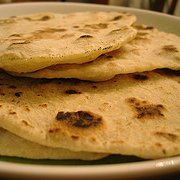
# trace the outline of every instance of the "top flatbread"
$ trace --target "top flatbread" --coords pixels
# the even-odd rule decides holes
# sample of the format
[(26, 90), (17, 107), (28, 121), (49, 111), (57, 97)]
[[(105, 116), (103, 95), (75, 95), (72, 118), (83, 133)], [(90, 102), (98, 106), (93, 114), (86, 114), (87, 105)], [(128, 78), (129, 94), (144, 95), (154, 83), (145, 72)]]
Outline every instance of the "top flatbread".
[(22, 74), (14, 74), (20, 76), (24, 76), (36, 78), (76, 78), (84, 80), (101, 81), (110, 79), (117, 74), (125, 74), (137, 72), (149, 71), (160, 68), (167, 68), (175, 70), (180, 70), (180, 37), (175, 35), (159, 31), (151, 27), (141, 26), (137, 26), (138, 32), (136, 38), (129, 43), (125, 45), (118, 50), (106, 54), (89, 63), (78, 65), (73, 64), (71, 65), (58, 65), (49, 67), (35, 72)]
[(135, 16), (128, 13), (112, 12), (78, 12), (76, 13), (66, 14), (44, 13), (24, 16), (14, 17), (0, 21), (0, 68), (10, 71), (17, 72), (30, 72), (56, 64), (75, 63), (79, 64), (93, 60), (102, 54), (120, 48), (121, 46), (135, 37), (136, 31), (130, 27), (136, 20)]
[(160, 74), (155, 72), (146, 72), (137, 74), (119, 75), (109, 81), (101, 82), (93, 82), (57, 79), (57, 80), (32, 79), (26, 78), (16, 78), (0, 72), (0, 126), (19, 136), (38, 143), (53, 147), (62, 147), (76, 151), (102, 152), (111, 153), (133, 155), (139, 156), (145, 158), (155, 158), (166, 157), (180, 154), (180, 83), (180, 77), (178, 76)]

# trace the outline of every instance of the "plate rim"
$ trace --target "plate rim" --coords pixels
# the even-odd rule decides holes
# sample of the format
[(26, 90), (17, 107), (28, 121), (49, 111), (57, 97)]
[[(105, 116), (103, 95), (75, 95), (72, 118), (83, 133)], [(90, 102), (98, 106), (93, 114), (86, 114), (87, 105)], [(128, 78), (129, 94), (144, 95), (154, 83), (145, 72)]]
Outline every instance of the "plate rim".
[(74, 6), (79, 7), (77, 6), (87, 7), (85, 6), (92, 7), (102, 7), (107, 8), (121, 9), (125, 9), (134, 11), (156, 15), (158, 15), (175, 19), (180, 20), (180, 17), (178, 16), (168, 14), (160, 12), (148, 10), (146, 9), (141, 9), (133, 7), (128, 7), (112, 5), (97, 4), (89, 3), (70, 2), (52, 2), (48, 1), (50, 2), (20, 2), (16, 3), (14, 2), (5, 4), (1, 4), (0, 9), (4, 7), (17, 6), (21, 6), (34, 5), (38, 6), (45, 5), (55, 5), (66, 6), (71, 5), (69, 6)]
[[(146, 176), (151, 175), (155, 175), (166, 174), (176, 172), (180, 169), (180, 156), (177, 156), (173, 157), (154, 160), (150, 160), (138, 162), (125, 163), (119, 164), (113, 164), (91, 165), (84, 165), (86, 166), (80, 165), (48, 165), (26, 164), (17, 163), (11, 162), (1, 162), (0, 160), (0, 174), (8, 176), (10, 172), (12, 174), (10, 175), (22, 176), (26, 176), (37, 177), (41, 176), (50, 177), (85, 177), (89, 175), (89, 176), (94, 177), (99, 177), (116, 176), (121, 175), (121, 177), (138, 177), (146, 175)], [(71, 172), (70, 174), (68, 173)]]

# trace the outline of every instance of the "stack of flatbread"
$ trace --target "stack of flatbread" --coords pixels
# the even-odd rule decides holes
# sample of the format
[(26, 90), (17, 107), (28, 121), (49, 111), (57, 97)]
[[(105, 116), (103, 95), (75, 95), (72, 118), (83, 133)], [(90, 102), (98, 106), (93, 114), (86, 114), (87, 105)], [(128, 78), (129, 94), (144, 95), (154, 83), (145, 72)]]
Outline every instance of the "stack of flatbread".
[(173, 34), (162, 32), (155, 28), (143, 25), (135, 25), (137, 19), (134, 15), (124, 12), (77, 12), (68, 14), (43, 13), (14, 17), (0, 20), (0, 149), (0, 155), (39, 159), (76, 159), (91, 160), (103, 158), (109, 154), (134, 155), (146, 159), (153, 159), (180, 155), (180, 79), (179, 75), (180, 65), (180, 37)]

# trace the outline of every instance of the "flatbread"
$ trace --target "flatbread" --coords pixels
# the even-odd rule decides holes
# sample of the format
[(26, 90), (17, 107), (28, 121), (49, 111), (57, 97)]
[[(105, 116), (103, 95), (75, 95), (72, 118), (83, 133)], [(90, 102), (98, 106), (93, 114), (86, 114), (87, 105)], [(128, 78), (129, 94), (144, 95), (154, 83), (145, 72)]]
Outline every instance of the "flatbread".
[(106, 54), (101, 56), (94, 61), (80, 65), (72, 64), (74, 65), (59, 65), (48, 67), (44, 69), (31, 73), (13, 74), (19, 76), (23, 76), (37, 78), (77, 78), (82, 80), (101, 81), (107, 80), (113, 77), (118, 74), (125, 74), (137, 72), (150, 71), (156, 69), (163, 68), (167, 68), (175, 70), (180, 70), (180, 37), (175, 35), (159, 31), (151, 27), (137, 26), (138, 30), (138, 33), (135, 39), (130, 42), (131, 43), (126, 44), (118, 50)]
[(52, 65), (70, 63), (75, 63), (79, 64), (93, 60), (102, 54), (119, 48), (124, 44), (134, 38), (136, 34), (136, 30), (130, 27), (136, 20), (135, 16), (128, 13), (112, 12), (77, 12), (75, 13), (65, 14), (45, 13), (14, 17), (0, 21), (0, 68), (14, 72), (32, 72)]
[(0, 126), (17, 135), (31, 141), (52, 147), (60, 147), (77, 151), (83, 151), (135, 155), (144, 158), (159, 158), (180, 155), (180, 82), (180, 77), (172, 78), (173, 76), (165, 75), (161, 73), (151, 72), (138, 73), (134, 74), (120, 75), (108, 81), (96, 83), (94, 82), (71, 80), (64, 80), (60, 79), (54, 80), (19, 78), (12, 77), (2, 72), (0, 75), (0, 82), (1, 86), (0, 93)]
[(45, 146), (40, 145), (26, 140), (13, 134), (2, 128), (0, 128), (0, 156), (11, 156), (24, 158), (33, 159), (55, 159), (59, 160), (70, 159), (91, 160), (95, 160), (100, 159), (106, 156), (108, 155), (106, 154), (95, 153), (81, 152), (74, 152), (66, 149), (60, 148), (52, 148)]

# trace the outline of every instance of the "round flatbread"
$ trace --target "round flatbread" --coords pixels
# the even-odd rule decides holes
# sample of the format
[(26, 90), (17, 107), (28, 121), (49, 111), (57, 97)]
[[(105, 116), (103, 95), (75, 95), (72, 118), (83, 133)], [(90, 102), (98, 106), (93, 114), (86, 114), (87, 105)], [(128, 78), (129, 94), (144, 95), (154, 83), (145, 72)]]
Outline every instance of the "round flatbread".
[(149, 71), (156, 69), (163, 68), (167, 68), (175, 70), (180, 70), (180, 37), (175, 35), (159, 31), (151, 27), (141, 26), (137, 26), (138, 32), (136, 38), (129, 43), (126, 44), (118, 50), (111, 52), (101, 56), (95, 60), (89, 63), (85, 63), (80, 65), (75, 64), (69, 65), (57, 65), (46, 68), (35, 72), (29, 73), (24, 73), (20, 74), (16, 73), (13, 75), (30, 77), (37, 78), (77, 78), (82, 80), (101, 81), (107, 80), (113, 77), (118, 74), (125, 74), (138, 72)]
[(73, 151), (82, 151), (97, 152), (121, 154), (138, 156), (144, 158), (156, 158), (167, 157), (175, 155), (180, 155), (180, 100), (180, 77), (175, 74), (176, 78), (171, 75), (165, 75), (161, 73), (152, 72), (148, 72), (124, 75), (120, 75), (108, 81), (98, 83), (74, 80), (65, 80), (59, 79), (55, 80), (20, 78), (10, 76), (2, 72), (0, 75), (0, 126), (17, 135), (31, 141), (44, 145), (52, 147), (59, 147), (69, 149)]
[(53, 65), (60, 64), (73, 63), (80, 64), (86, 62), (92, 61), (100, 55), (119, 48), (124, 44), (134, 38), (136, 34), (136, 30), (130, 27), (136, 20), (135, 16), (128, 13), (112, 12), (78, 12), (76, 13), (65, 14), (45, 13), (37, 14), (8, 18), (10, 19), (0, 20), (0, 68), (14, 72), (31, 72)]

